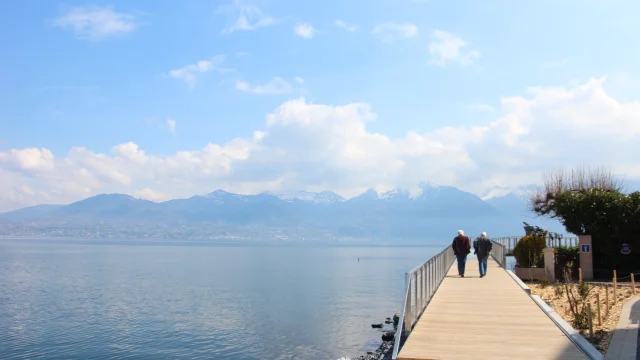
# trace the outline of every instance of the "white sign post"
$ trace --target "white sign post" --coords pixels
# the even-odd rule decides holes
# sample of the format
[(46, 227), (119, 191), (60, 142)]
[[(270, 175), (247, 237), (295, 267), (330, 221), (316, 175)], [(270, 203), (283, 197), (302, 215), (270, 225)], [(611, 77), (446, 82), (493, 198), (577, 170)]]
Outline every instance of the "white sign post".
[(592, 243), (592, 239), (591, 235), (578, 235), (578, 243), (580, 251), (579, 254), (580, 267), (582, 271), (583, 280), (593, 280), (593, 263), (591, 247)]

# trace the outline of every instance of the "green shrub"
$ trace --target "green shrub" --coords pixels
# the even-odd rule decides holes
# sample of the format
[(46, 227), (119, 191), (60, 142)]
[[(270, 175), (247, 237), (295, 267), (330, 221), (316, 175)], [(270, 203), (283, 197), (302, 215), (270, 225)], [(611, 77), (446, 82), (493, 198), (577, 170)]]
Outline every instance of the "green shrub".
[(620, 249), (623, 243), (629, 244), (632, 249), (640, 248), (640, 238), (636, 235), (640, 233), (640, 192), (626, 193), (624, 185), (611, 171), (604, 168), (589, 168), (581, 167), (568, 172), (561, 169), (545, 175), (544, 187), (531, 195), (532, 210), (538, 214), (559, 220), (568, 232), (578, 235), (591, 235), (594, 274), (610, 274), (612, 269), (617, 269), (618, 273), (637, 270), (640, 263), (640, 253), (635, 251), (621, 259)]
[(564, 286), (562, 283), (558, 282), (557, 281), (554, 285), (554, 293), (557, 299), (563, 296), (564, 294)]
[(592, 286), (584, 282), (577, 284), (578, 297), (579, 296), (583, 303), (586, 303), (588, 299), (592, 289)]
[(540, 284), (541, 288), (545, 288), (550, 285), (550, 281), (546, 278), (542, 278), (541, 280), (540, 278)]
[(588, 327), (588, 315), (586, 307), (584, 307), (580, 310), (572, 313), (572, 324), (574, 328), (581, 330), (586, 330)]
[(578, 264), (579, 260), (579, 246), (564, 247), (566, 246), (555, 246), (556, 260), (556, 264), (560, 265), (562, 268), (567, 267), (571, 267), (575, 264)]
[[(576, 284), (572, 283), (568, 276), (565, 276), (566, 293), (573, 327), (580, 330), (585, 330), (588, 326), (588, 312), (589, 296), (592, 290), (592, 286), (584, 282)], [(556, 296), (558, 292), (556, 288)]]
[(577, 291), (577, 297), (571, 296), (573, 300), (572, 322), (574, 327), (581, 330), (584, 330), (588, 328), (588, 311), (587, 306), (589, 295), (591, 291), (591, 286), (584, 282), (576, 285), (575, 287)]
[(546, 238), (542, 236), (527, 235), (520, 239), (517, 243), (514, 249), (514, 255), (516, 259), (517, 266), (521, 268), (540, 267), (544, 266), (543, 250), (546, 246)]

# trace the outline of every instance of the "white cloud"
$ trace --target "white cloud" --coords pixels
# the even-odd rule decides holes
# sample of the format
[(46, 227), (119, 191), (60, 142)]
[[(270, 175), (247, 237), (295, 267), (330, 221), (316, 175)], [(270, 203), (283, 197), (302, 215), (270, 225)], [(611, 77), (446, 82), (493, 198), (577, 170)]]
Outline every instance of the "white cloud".
[(337, 19), (339, 20), (335, 20), (334, 23), (335, 26), (340, 28), (349, 32), (353, 32), (357, 30), (357, 26), (353, 24)]
[(65, 14), (55, 19), (53, 23), (56, 26), (65, 29), (71, 29), (79, 39), (94, 40), (99, 40), (107, 37), (121, 35), (131, 32), (136, 28), (135, 16), (131, 14), (115, 12), (111, 7), (86, 6), (88, 7), (76, 7), (72, 8)]
[(463, 66), (467, 66), (471, 64), (480, 57), (480, 51), (469, 49), (467, 43), (459, 37), (450, 33), (441, 30), (437, 30), (431, 33), (431, 41), (428, 47), (431, 63), (440, 66), (445, 66), (450, 63), (455, 63)]
[(144, 189), (139, 189), (134, 191), (131, 195), (132, 196), (136, 198), (141, 199), (153, 201), (161, 201), (166, 200), (168, 199), (165, 194), (160, 193), (156, 192), (150, 188), (142, 188)]
[(239, 80), (236, 81), (235, 88), (241, 91), (257, 94), (284, 94), (291, 93), (293, 89), (291, 85), (286, 81), (279, 77), (275, 77), (269, 82), (265, 84), (261, 85), (252, 85), (246, 82)]
[(166, 120), (166, 125), (171, 133), (175, 134), (176, 132), (176, 121), (173, 119), (170, 118)]
[(353, 196), (367, 188), (386, 189), (396, 187), (414, 188), (424, 180), (455, 186), (482, 195), (541, 181), (541, 172), (561, 166), (574, 166), (584, 164), (605, 164), (632, 176), (640, 176), (640, 161), (636, 156), (640, 151), (640, 101), (626, 102), (614, 98), (603, 89), (604, 79), (592, 79), (574, 88), (550, 87), (532, 87), (522, 96), (500, 98), (500, 115), (491, 121), (464, 127), (445, 127), (422, 133), (410, 131), (401, 137), (393, 138), (371, 131), (367, 126), (377, 118), (369, 104), (355, 103), (337, 106), (311, 103), (303, 99), (286, 101), (267, 116), (263, 129), (223, 144), (210, 144), (199, 150), (184, 150), (168, 156), (149, 155), (132, 142), (116, 145), (108, 153), (97, 153), (83, 147), (73, 147), (68, 153), (57, 156), (45, 148), (11, 149), (0, 153), (0, 210), (42, 203), (66, 203), (99, 193), (110, 192), (131, 193), (149, 198), (159, 194), (165, 198), (186, 197), (220, 188), (241, 193), (302, 189), (313, 190), (334, 190), (345, 196)]
[(299, 23), (294, 27), (294, 31), (296, 35), (303, 38), (310, 39), (317, 33), (317, 30), (309, 23)]
[(371, 33), (376, 36), (383, 41), (390, 41), (399, 38), (410, 38), (414, 37), (418, 35), (418, 28), (416, 25), (408, 23), (399, 24), (397, 23), (386, 22), (381, 24), (376, 25), (372, 30)]
[(36, 148), (28, 148), (20, 150), (11, 149), (9, 153), (0, 152), (0, 163), (8, 167), (21, 169), (26, 171), (50, 169), (54, 167), (53, 160), (54, 157), (51, 151), (45, 148), (40, 149)]
[(174, 120), (176, 119), (168, 118), (163, 122), (157, 122), (156, 118), (150, 117), (152, 118), (148, 118), (144, 119), (144, 122), (148, 125), (152, 126), (156, 126), (161, 129), (166, 129), (170, 132), (175, 135), (176, 134), (176, 130), (177, 122)]
[(256, 6), (243, 3), (241, 0), (234, 0), (231, 5), (222, 6), (216, 11), (219, 13), (231, 13), (235, 19), (233, 23), (222, 30), (222, 34), (229, 34), (235, 31), (251, 31), (276, 24), (278, 21), (274, 18), (263, 14), (262, 10)]
[(193, 64), (188, 65), (182, 68), (171, 70), (168, 76), (185, 81), (189, 86), (193, 88), (196, 84), (198, 80), (198, 76), (203, 73), (209, 72), (215, 69), (219, 71), (226, 72), (226, 69), (221, 69), (220, 66), (224, 60), (224, 55), (217, 55), (212, 58), (207, 60), (202, 60), (197, 62)]

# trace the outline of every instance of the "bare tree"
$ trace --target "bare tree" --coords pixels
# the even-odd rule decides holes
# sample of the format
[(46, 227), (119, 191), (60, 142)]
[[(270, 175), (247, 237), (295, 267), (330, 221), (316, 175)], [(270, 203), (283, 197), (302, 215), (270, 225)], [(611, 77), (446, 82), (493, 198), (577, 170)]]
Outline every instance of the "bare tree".
[(543, 174), (544, 186), (531, 194), (529, 199), (531, 210), (541, 215), (547, 215), (554, 216), (554, 206), (555, 200), (561, 194), (568, 191), (579, 192), (583, 192), (592, 190), (609, 191), (623, 191), (625, 186), (623, 182), (615, 176), (610, 169), (603, 167), (595, 167), (581, 166), (569, 171), (561, 168)]

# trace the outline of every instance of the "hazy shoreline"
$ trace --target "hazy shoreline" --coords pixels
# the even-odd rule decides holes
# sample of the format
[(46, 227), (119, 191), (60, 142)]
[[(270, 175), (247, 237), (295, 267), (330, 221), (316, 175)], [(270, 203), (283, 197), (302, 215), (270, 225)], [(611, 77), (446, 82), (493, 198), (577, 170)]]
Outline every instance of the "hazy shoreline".
[(413, 240), (381, 241), (376, 240), (364, 241), (342, 240), (251, 240), (244, 239), (242, 240), (211, 240), (209, 239), (197, 240), (190, 239), (184, 240), (148, 238), (97, 238), (54, 236), (8, 236), (0, 235), (0, 240), (47, 241), (60, 241), (98, 243), (132, 243), (190, 245), (244, 245), (249, 246), (253, 245), (268, 246), (332, 246), (339, 247), (343, 246), (352, 247), (442, 247), (449, 245), (441, 240), (431, 240), (417, 241)]

